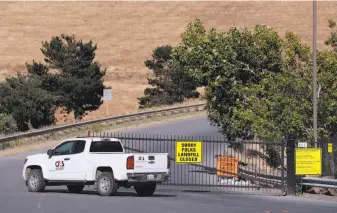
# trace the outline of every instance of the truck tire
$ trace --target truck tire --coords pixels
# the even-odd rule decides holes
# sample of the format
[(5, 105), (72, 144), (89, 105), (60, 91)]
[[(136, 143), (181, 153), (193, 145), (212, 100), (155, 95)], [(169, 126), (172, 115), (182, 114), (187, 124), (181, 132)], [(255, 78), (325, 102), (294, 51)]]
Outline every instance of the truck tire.
[(114, 179), (113, 173), (111, 172), (102, 172), (99, 176), (97, 180), (97, 190), (100, 196), (110, 196), (114, 195), (117, 191), (118, 187), (118, 185)]
[(144, 197), (152, 196), (154, 193), (156, 189), (156, 183), (145, 183), (143, 184), (138, 184), (134, 186), (135, 191), (136, 191), (139, 196)]
[(81, 193), (83, 191), (84, 187), (84, 185), (67, 185), (68, 190), (72, 193)]
[(27, 186), (30, 192), (43, 192), (46, 186), (46, 182), (44, 181), (43, 174), (41, 170), (42, 169), (35, 169), (31, 170), (27, 178)]

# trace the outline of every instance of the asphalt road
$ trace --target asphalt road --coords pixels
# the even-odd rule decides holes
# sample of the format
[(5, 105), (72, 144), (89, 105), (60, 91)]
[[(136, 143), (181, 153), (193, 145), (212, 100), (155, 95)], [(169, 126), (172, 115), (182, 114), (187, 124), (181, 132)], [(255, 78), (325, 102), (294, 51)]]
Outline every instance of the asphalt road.
[[(91, 190), (86, 190), (81, 194), (70, 194), (62, 187), (48, 187), (45, 193), (29, 193), (22, 179), (21, 171), (23, 162), (25, 156), (33, 153), (25, 153), (27, 154), (3, 158), (0, 158), (0, 213), (17, 213), (21, 212), (30, 213), (60, 213), (58, 212), (71, 213), (113, 212), (124, 213), (134, 212), (143, 213), (183, 213), (191, 212), (195, 213), (216, 212), (241, 213), (254, 212), (258, 213), (267, 212), (273, 213), (275, 212), (318, 213), (322, 212), (327, 213), (337, 213), (337, 206), (336, 202), (317, 201), (302, 198), (286, 197), (275, 197), (208, 192), (189, 192), (178, 189), (165, 190), (161, 189), (157, 190), (153, 197), (145, 198), (137, 197), (133, 190), (120, 190), (115, 197), (101, 197)], [(129, 132), (136, 132), (170, 134), (184, 134), (191, 137), (199, 135), (204, 136), (211, 136), (216, 135), (220, 136), (216, 129), (210, 127), (205, 117), (181, 121), (177, 121), (166, 124), (157, 125), (153, 127), (141, 128), (127, 131)], [(186, 181), (186, 176), (174, 174), (174, 181)], [(153, 150), (163, 150), (160, 146), (153, 144)], [(203, 164), (211, 164), (214, 162), (205, 160)], [(205, 151), (211, 155), (217, 154), (212, 151)], [(172, 147), (168, 146), (167, 150), (172, 152)], [(177, 173), (182, 170), (174, 169)], [(200, 182), (200, 176), (197, 178)]]

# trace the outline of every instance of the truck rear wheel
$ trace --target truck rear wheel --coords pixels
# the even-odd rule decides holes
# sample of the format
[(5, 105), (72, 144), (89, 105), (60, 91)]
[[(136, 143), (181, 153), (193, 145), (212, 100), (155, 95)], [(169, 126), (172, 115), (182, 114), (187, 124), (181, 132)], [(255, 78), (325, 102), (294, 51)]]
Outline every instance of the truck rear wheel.
[(83, 191), (84, 187), (84, 185), (67, 185), (68, 190), (72, 193), (79, 193)]
[(43, 174), (41, 170), (42, 169), (35, 169), (31, 170), (27, 178), (27, 185), (30, 192), (43, 192), (46, 186), (46, 182), (44, 181)]
[(156, 183), (144, 183), (142, 184), (138, 184), (134, 186), (135, 191), (136, 191), (139, 196), (144, 197), (152, 196), (154, 193), (156, 189)]
[(97, 188), (99, 195), (104, 196), (110, 196), (114, 195), (117, 191), (118, 187), (118, 185), (114, 179), (113, 174), (112, 172), (102, 172), (99, 176), (97, 180)]

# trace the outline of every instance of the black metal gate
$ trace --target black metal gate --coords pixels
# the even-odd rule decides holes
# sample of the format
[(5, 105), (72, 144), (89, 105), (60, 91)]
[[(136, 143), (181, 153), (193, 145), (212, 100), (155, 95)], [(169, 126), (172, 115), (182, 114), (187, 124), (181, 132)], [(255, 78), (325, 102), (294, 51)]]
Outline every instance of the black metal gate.
[[(240, 141), (230, 142), (221, 137), (191, 137), (179, 135), (155, 135), (143, 134), (121, 133), (100, 133), (97, 135), (118, 138), (121, 140), (127, 152), (132, 152), (169, 153), (171, 160), (171, 170), (170, 181), (159, 185), (158, 188), (177, 188), (186, 190), (217, 191), (251, 193), (255, 194), (282, 195), (285, 191), (285, 142)], [(180, 142), (178, 146), (176, 142)], [(186, 162), (178, 162), (184, 160)], [(176, 150), (179, 154), (177, 156)]]

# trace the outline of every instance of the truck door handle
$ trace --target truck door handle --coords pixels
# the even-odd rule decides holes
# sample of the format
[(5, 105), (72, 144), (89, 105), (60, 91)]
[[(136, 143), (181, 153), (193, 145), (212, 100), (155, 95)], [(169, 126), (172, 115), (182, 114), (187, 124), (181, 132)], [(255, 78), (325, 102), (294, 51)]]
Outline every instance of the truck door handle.
[(70, 158), (64, 158), (64, 160), (70, 160)]

